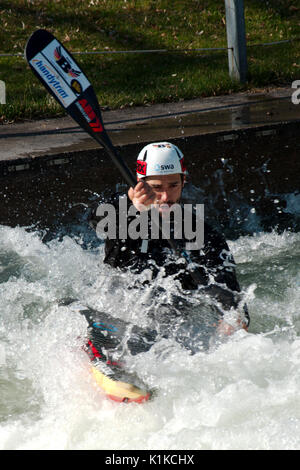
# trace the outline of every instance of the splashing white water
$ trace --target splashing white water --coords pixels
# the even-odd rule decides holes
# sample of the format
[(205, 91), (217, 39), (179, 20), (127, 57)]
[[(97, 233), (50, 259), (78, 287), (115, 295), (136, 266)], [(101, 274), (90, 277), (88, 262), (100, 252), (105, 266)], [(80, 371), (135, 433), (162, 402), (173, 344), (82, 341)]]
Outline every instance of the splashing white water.
[(68, 296), (81, 299), (94, 308), (107, 311), (116, 316), (121, 311), (122, 317), (143, 324), (141, 301), (133, 291), (127, 289), (128, 276), (117, 275), (102, 263), (102, 250), (87, 251), (69, 237), (43, 244), (38, 233), (28, 233), (22, 228), (1, 227), (0, 232), (0, 380), (1, 390), (0, 413), (0, 449), (235, 449), (300, 449), (300, 366), (299, 310), (300, 292), (300, 233), (265, 233), (244, 237), (230, 243), (238, 268), (238, 276), (246, 295), (251, 317), (250, 333), (239, 331), (217, 348), (192, 355), (171, 340), (163, 340), (146, 353), (134, 357), (134, 368), (148, 385), (156, 389), (155, 398), (143, 405), (114, 403), (108, 400), (96, 387), (90, 374), (88, 359), (81, 349), (81, 339), (86, 333), (86, 320), (80, 315), (71, 315), (67, 308), (58, 306), (58, 299)]

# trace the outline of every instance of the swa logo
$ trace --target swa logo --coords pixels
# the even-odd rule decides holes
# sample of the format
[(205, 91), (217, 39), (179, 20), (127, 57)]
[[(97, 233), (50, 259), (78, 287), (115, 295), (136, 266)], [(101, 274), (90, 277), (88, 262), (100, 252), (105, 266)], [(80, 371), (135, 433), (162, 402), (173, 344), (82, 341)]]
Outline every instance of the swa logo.
[(154, 171), (161, 171), (170, 170), (174, 169), (174, 165), (172, 164), (156, 164), (154, 169), (156, 170)]

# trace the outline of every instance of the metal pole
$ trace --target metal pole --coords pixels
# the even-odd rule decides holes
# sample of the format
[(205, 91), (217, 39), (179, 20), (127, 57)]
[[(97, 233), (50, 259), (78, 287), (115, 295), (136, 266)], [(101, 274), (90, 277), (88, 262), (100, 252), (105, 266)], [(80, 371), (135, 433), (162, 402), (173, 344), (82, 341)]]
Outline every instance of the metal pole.
[(226, 23), (227, 37), (228, 51), (229, 73), (231, 77), (238, 80), (243, 83), (247, 78), (247, 62), (246, 39), (245, 29), (244, 8), (244, 0), (225, 0), (226, 16)]
[(5, 83), (4, 81), (0, 80), (0, 104), (6, 104), (6, 90)]

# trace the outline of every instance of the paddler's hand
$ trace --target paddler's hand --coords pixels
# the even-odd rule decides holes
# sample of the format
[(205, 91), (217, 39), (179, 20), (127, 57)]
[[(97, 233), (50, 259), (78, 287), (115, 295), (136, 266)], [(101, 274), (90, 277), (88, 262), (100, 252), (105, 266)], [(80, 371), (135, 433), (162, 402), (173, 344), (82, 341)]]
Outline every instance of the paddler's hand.
[(152, 204), (154, 204), (157, 197), (155, 193), (150, 185), (143, 181), (139, 181), (134, 188), (131, 187), (128, 192), (128, 196), (132, 202), (135, 207), (140, 211), (149, 210)]

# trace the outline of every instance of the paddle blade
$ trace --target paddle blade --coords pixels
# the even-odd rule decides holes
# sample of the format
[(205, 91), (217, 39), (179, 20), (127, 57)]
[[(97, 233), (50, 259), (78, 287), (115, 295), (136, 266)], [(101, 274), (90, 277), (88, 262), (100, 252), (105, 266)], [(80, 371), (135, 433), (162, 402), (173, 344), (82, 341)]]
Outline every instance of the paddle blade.
[(25, 56), (28, 63), (32, 70), (48, 91), (75, 121), (90, 135), (105, 148), (114, 163), (121, 173), (126, 182), (133, 187), (136, 183), (136, 180), (114, 147), (109, 137), (104, 128), (99, 104), (92, 86), (84, 73), (72, 55), (50, 32), (41, 29), (34, 32), (28, 40), (25, 50)]
[(25, 50), (25, 56), (32, 70), (48, 91), (56, 100), (73, 118), (82, 127), (93, 137), (99, 141), (107, 139), (102, 120), (101, 113), (97, 98), (89, 81), (77, 62), (71, 54), (52, 34), (45, 30), (40, 29), (34, 32), (28, 40)]

